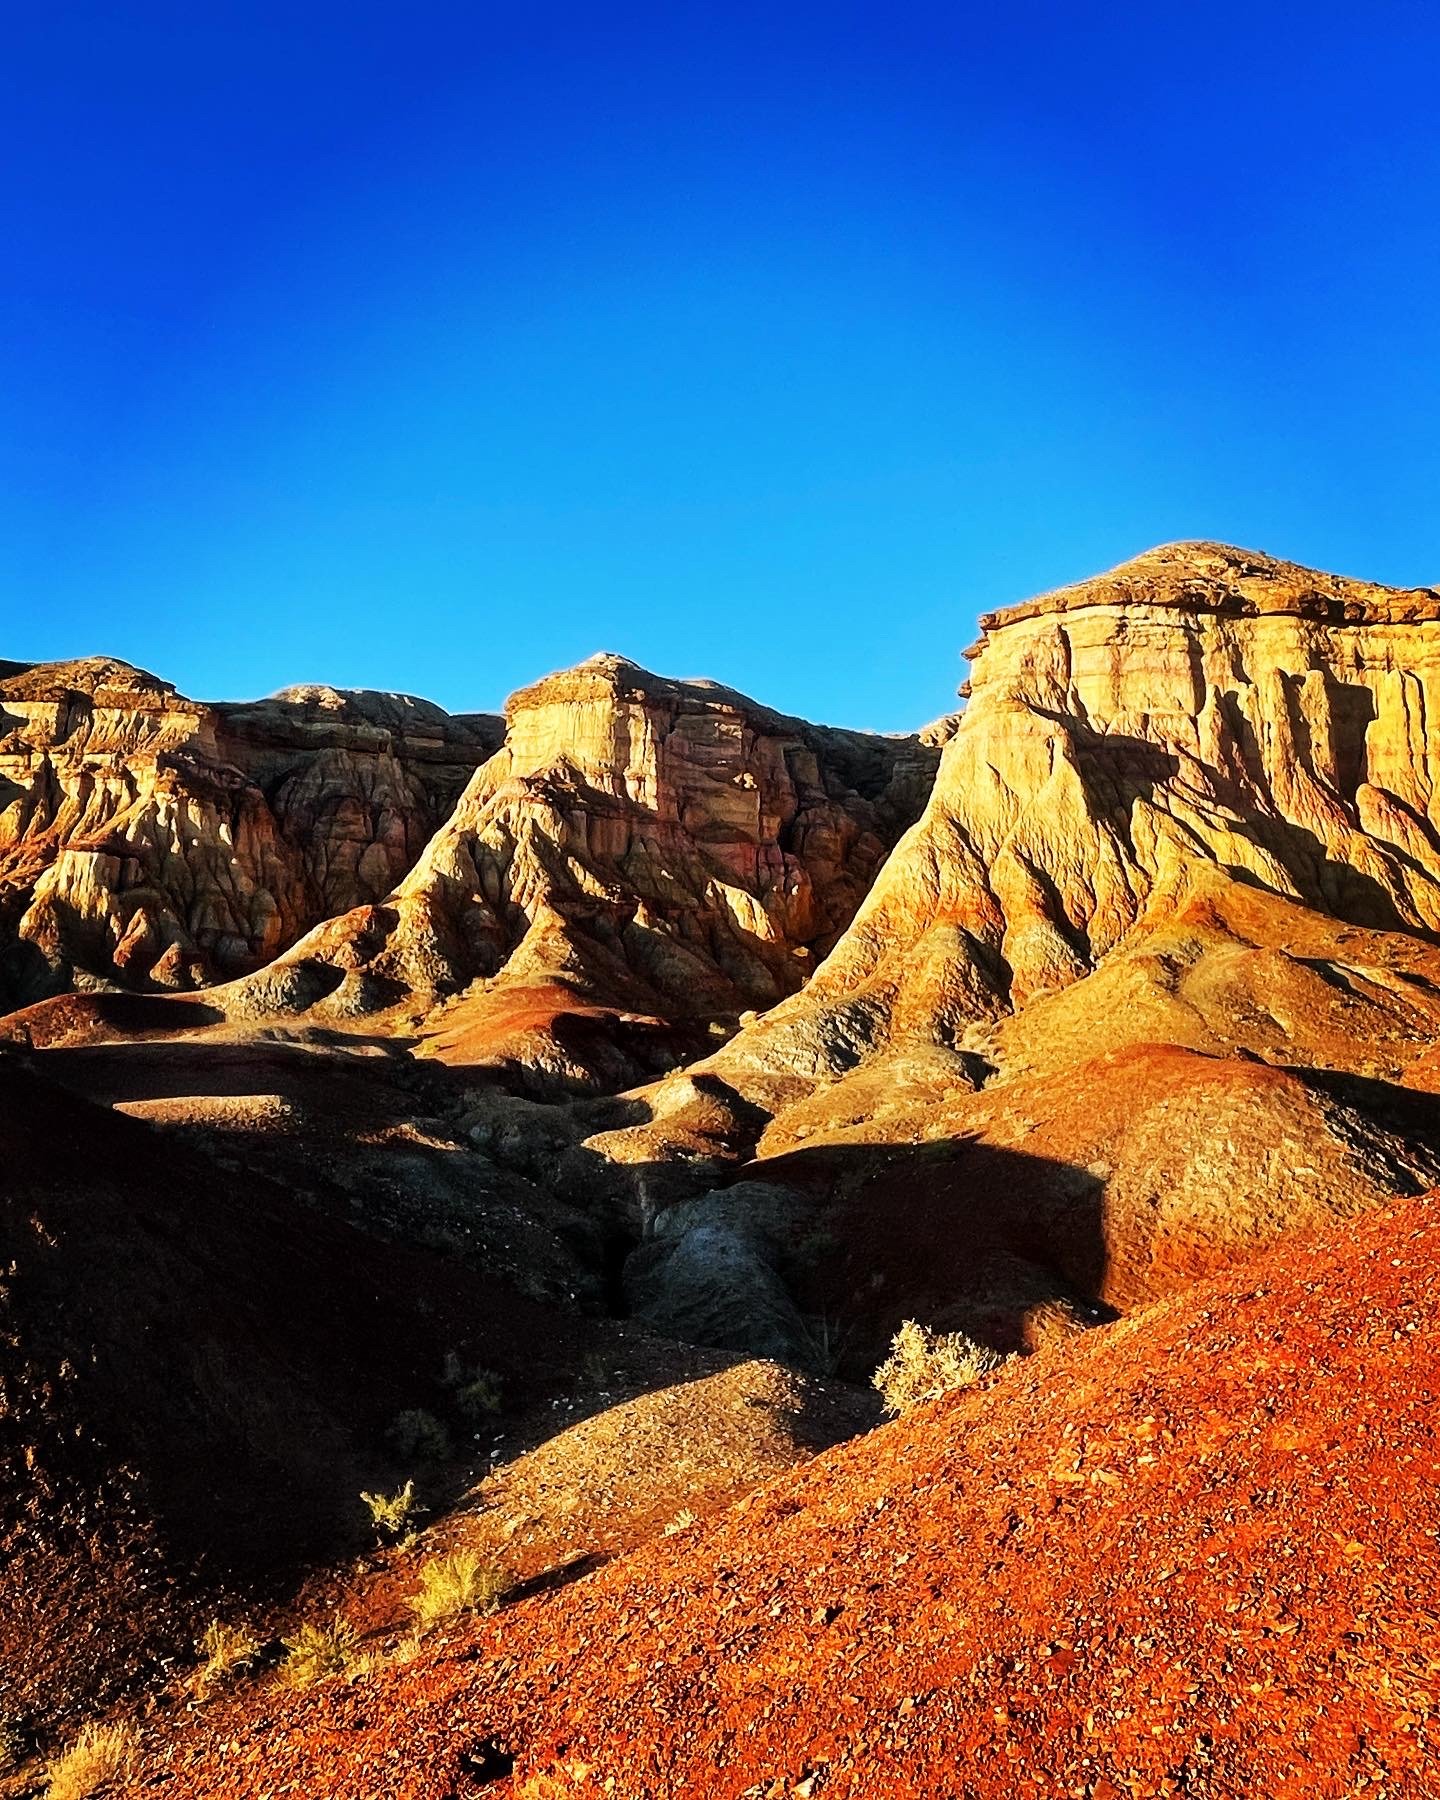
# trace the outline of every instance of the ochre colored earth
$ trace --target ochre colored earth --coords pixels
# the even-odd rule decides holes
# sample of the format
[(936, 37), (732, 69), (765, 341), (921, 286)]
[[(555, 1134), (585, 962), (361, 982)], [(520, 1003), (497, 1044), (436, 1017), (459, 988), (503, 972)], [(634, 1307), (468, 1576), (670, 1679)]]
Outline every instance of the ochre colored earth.
[[(154, 1728), (147, 1765), (156, 1793), (217, 1799), (323, 1793), (337, 1800), (432, 1800), (479, 1793), (655, 1800), (692, 1791), (719, 1800), (755, 1794), (1011, 1800), (1017, 1795), (1271, 1796), (1299, 1800), (1434, 1793), (1440, 1653), (1440, 1451), (1435, 1403), (1440, 1379), (1440, 1214), (1429, 1196), (1286, 1248), (1129, 1322), (1011, 1366), (978, 1389), (926, 1408), (761, 1489), (713, 1522), (662, 1541), (561, 1592), (518, 1602), (489, 1620), (434, 1634), (412, 1662), (297, 1697), (264, 1682), (196, 1721)], [(514, 1760), (510, 1786), (484, 1778)]]
[[(304, 687), (249, 705), (203, 705), (117, 659), (0, 667), (0, 1293), (0, 1800), (36, 1800), (46, 1758), (95, 1718), (141, 1733), (136, 1791), (190, 1800), (584, 1799), (829, 1800), (1431, 1800), (1440, 1795), (1440, 1365), (1440, 589), (1387, 589), (1212, 543), (1185, 543), (983, 619), (964, 712), (895, 738), (806, 724), (707, 681), (670, 681), (606, 654), (520, 690), (499, 720), (387, 694)], [(949, 1366), (1003, 1367), (880, 1428), (870, 1376), (905, 1322), (950, 1334)], [(437, 1555), (472, 1551), (505, 1587), (501, 1609), (416, 1629), (413, 1600)], [(282, 1640), (337, 1613), (362, 1640), (346, 1669), (298, 1692), (281, 1678)], [(215, 1618), (253, 1630), (255, 1656), (227, 1680), (199, 1681), (194, 1640)], [(387, 1536), (361, 1493), (412, 1500)]]

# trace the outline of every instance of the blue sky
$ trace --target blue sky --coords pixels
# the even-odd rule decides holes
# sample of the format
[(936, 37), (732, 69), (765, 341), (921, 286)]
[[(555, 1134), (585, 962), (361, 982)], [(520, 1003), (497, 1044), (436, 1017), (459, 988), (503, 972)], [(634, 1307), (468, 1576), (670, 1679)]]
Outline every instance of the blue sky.
[(1440, 582), (1440, 15), (1423, 5), (1073, 6), (787, 5), (307, 4), (64, 4), (10, 15), (0, 98), (0, 657), (120, 654), (205, 697), (254, 695), (298, 679), (408, 688), (457, 709), (487, 707), (535, 675), (608, 647), (670, 674), (708, 674), (808, 717), (878, 728), (911, 727), (949, 707), (976, 614), (1175, 537), (1218, 537), (1378, 580)]

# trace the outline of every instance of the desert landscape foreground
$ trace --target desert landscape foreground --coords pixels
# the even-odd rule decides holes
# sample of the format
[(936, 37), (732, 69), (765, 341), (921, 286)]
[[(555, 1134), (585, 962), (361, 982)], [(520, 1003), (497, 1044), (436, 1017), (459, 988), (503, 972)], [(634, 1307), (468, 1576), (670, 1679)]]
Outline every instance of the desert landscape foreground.
[(1186, 542), (984, 617), (960, 711), (899, 737), (806, 723), (709, 681), (662, 678), (608, 652), (520, 690), (500, 715), (454, 715), (406, 695), (298, 686), (256, 703), (202, 703), (120, 660), (0, 666), (0, 1796), (278, 1797), (934, 1800), (1440, 1797), (1440, 588), (1385, 588), (1210, 542)]

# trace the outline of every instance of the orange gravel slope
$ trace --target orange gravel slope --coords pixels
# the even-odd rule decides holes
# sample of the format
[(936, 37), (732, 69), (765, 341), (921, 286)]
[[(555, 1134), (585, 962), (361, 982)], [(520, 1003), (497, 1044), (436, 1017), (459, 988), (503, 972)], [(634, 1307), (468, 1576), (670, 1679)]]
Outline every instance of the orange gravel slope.
[(1425, 1197), (1283, 1249), (1121, 1324), (1015, 1364), (989, 1383), (841, 1448), (752, 1495), (709, 1526), (679, 1534), (568, 1588), (431, 1639), (415, 1661), (294, 1696), (270, 1678), (189, 1723), (153, 1730), (146, 1791), (166, 1796), (439, 1800), (475, 1795), (663, 1797), (840, 1796), (1115, 1800), (1125, 1795), (1325, 1800), (1440, 1795), (1440, 1447), (1437, 1443), (1440, 1205)]

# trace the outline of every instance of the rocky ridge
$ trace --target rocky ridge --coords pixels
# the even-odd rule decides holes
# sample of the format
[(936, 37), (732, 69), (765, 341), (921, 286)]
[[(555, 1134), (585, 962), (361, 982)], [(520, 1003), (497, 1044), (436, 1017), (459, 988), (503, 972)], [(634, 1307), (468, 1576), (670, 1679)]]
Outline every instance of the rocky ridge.
[(890, 1046), (923, 1041), (959, 1050), (970, 1032), (1084, 978), (1137, 927), (1166, 918), (1201, 864), (1354, 925), (1429, 934), (1440, 927), (1440, 591), (1379, 588), (1214, 544), (1178, 544), (1144, 555), (1106, 575), (982, 619), (966, 712), (947, 748), (930, 802), (804, 998), (771, 1012), (730, 1058), (831, 1079)]
[(608, 654), (519, 691), (507, 704), (505, 746), (480, 771), (412, 871), (382, 903), (327, 922), (261, 974), (215, 997), (231, 1017), (296, 1014), (342, 1020), (396, 1009), (425, 1031), (428, 1051), (474, 1070), (492, 1069), (524, 1084), (619, 1087), (704, 1046), (706, 1029), (731, 1030), (739, 1016), (797, 990), (850, 921), (893, 843), (922, 807), (939, 753), (924, 741), (816, 727), (782, 716), (714, 683), (669, 681)]
[[(803, 991), (772, 1008), (714, 1054), (634, 1096), (587, 1145), (631, 1176), (655, 1213), (644, 1293), (654, 1290), (657, 1261), (674, 1271), (659, 1317), (706, 1322), (725, 1308), (716, 1284), (725, 1266), (732, 1319), (780, 1276), (808, 1310), (847, 1320), (858, 1364), (913, 1310), (1009, 1344), (1143, 1304), (1311, 1219), (1416, 1191), (1434, 1181), (1431, 1102), (1400, 1090), (1433, 1088), (1427, 1055), (1440, 1022), (1440, 803), (1434, 722), (1440, 715), (1440, 594), (1379, 588), (1210, 544), (1169, 546), (1086, 583), (985, 619), (967, 708), (948, 743), (926, 812), (896, 848), (846, 933)], [(835, 1247), (797, 1270), (796, 1243), (820, 1238)], [(706, 1279), (697, 1280), (690, 1232), (704, 1232)], [(769, 1197), (740, 1219), (735, 1188)]]
[(314, 923), (342, 909), (383, 896), (414, 862), (475, 768), (499, 744), (499, 722), (482, 715), (455, 717), (410, 696), (303, 687), (257, 703), (206, 705), (186, 698), (166, 682), (112, 658), (5, 667), (0, 687), (0, 986), (13, 1005), (73, 986), (118, 985), (163, 990), (195, 987), (254, 968), (282, 951)]

